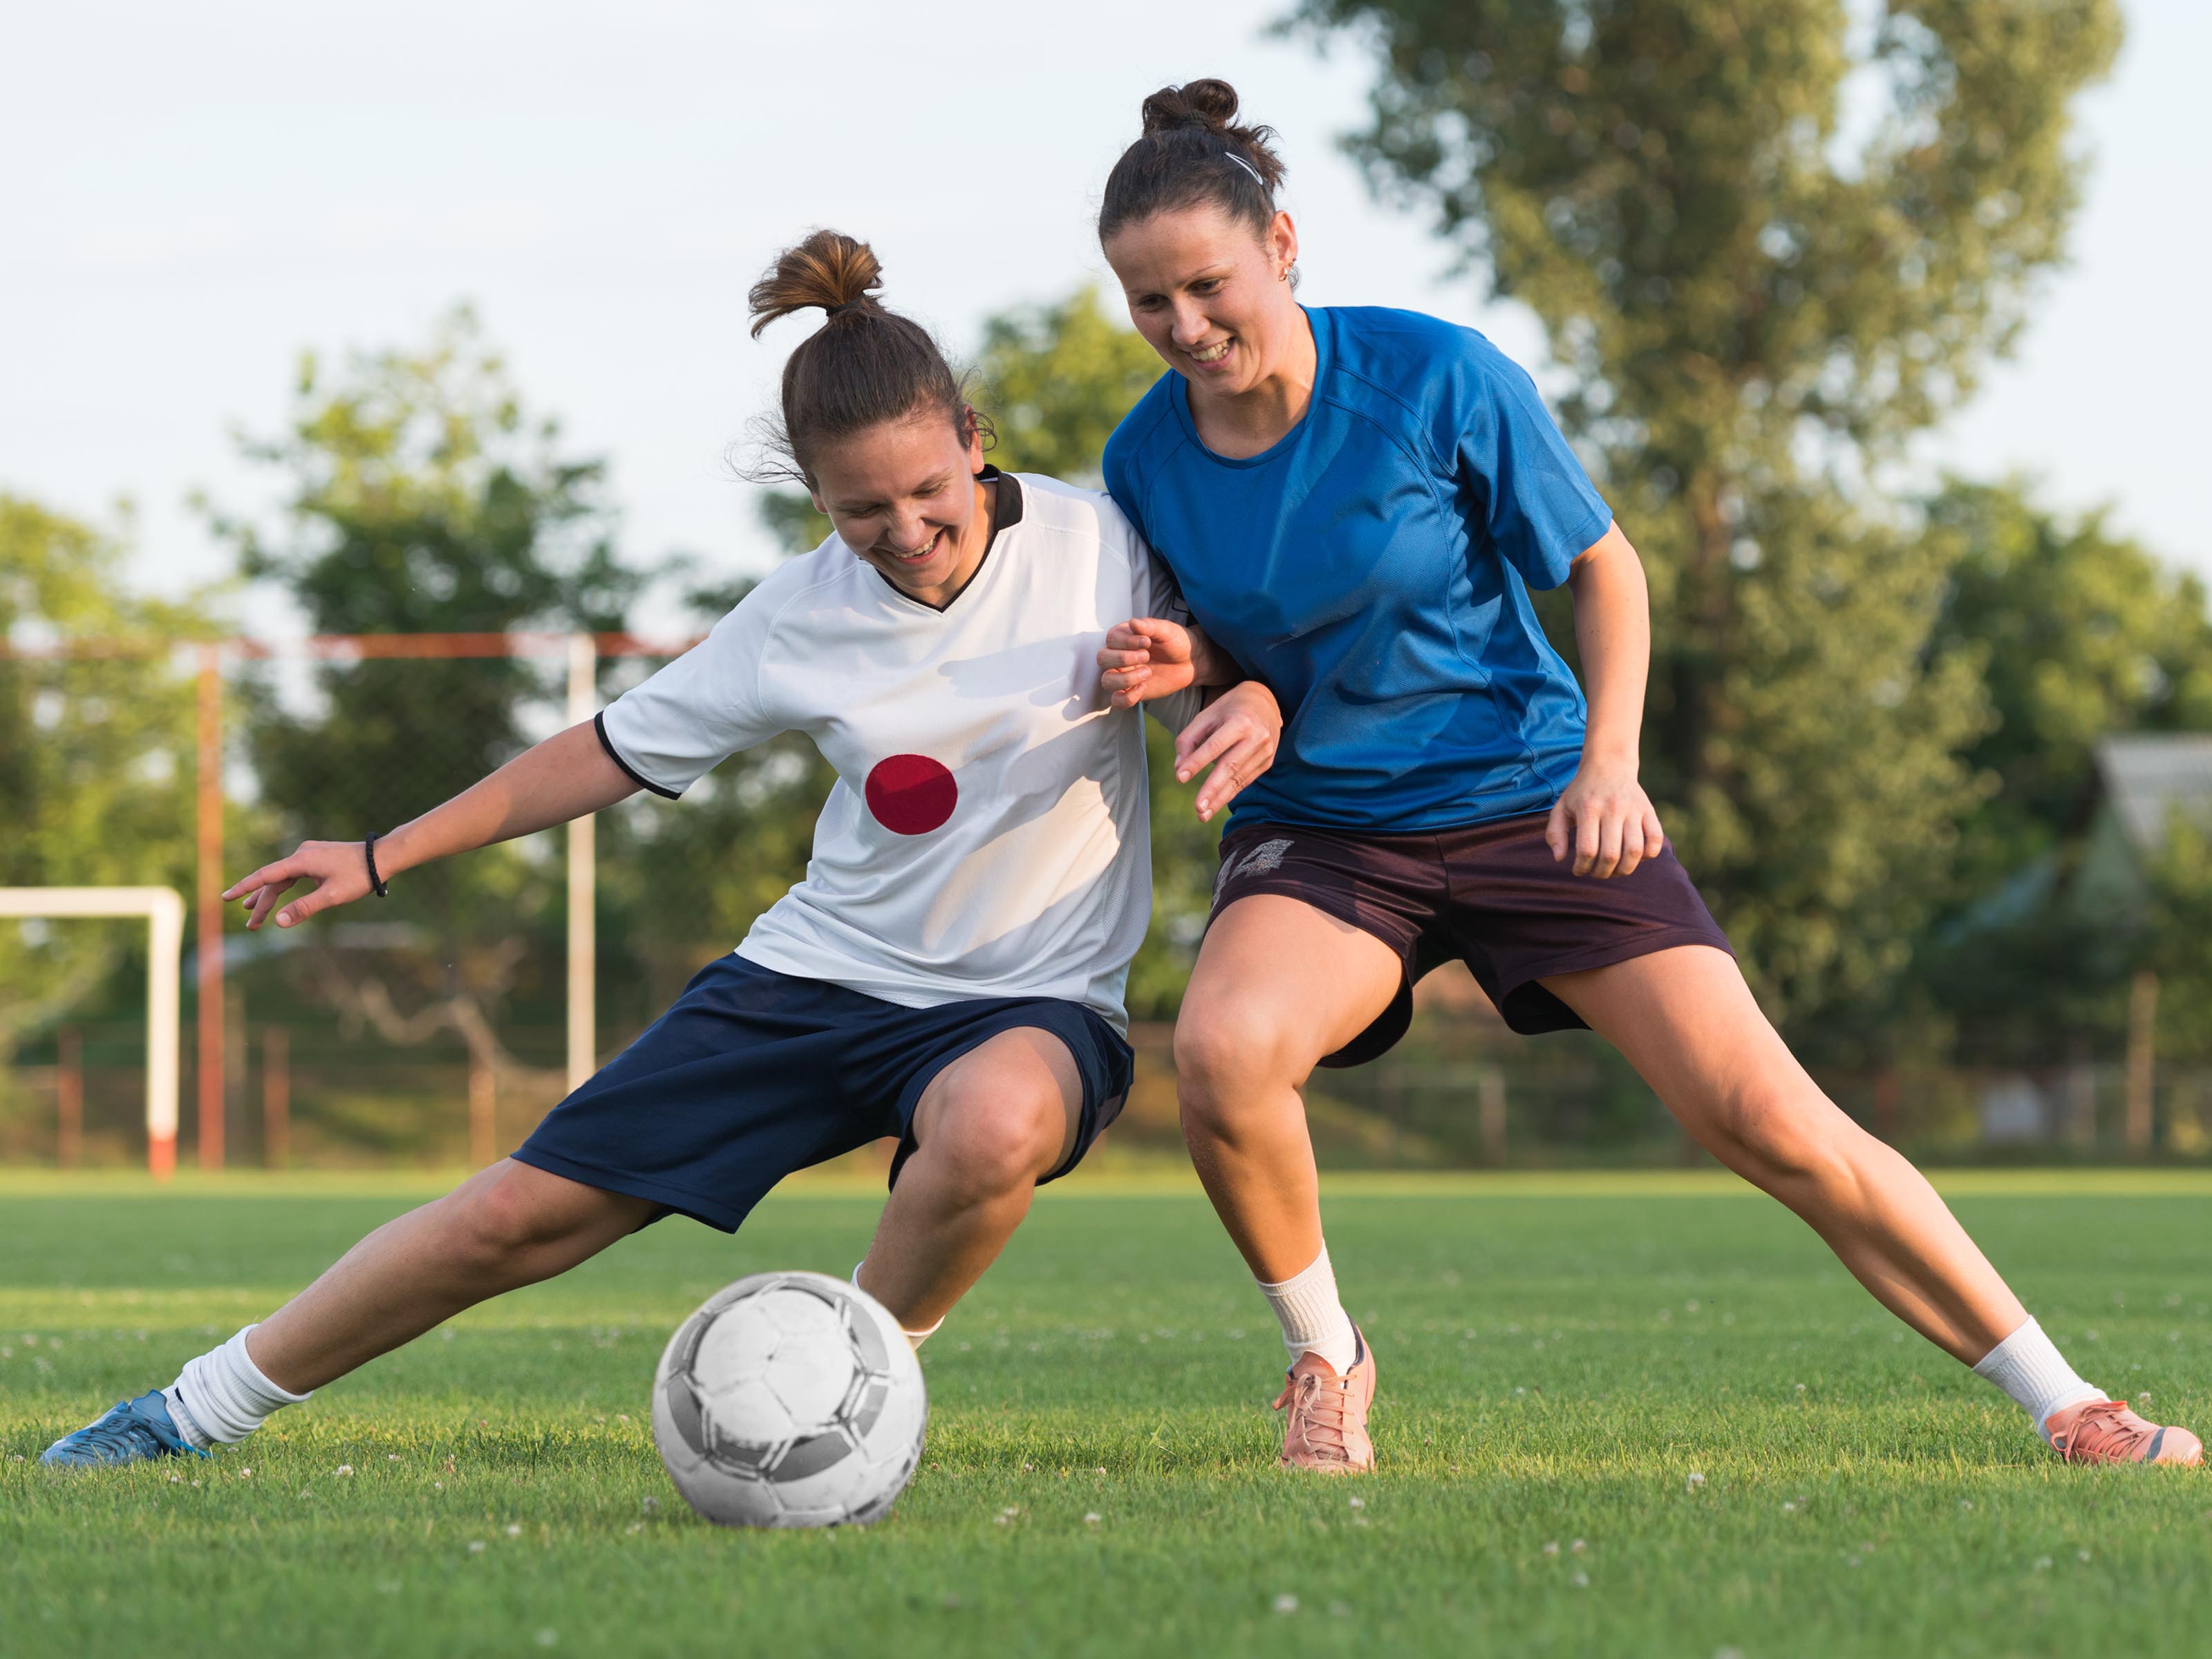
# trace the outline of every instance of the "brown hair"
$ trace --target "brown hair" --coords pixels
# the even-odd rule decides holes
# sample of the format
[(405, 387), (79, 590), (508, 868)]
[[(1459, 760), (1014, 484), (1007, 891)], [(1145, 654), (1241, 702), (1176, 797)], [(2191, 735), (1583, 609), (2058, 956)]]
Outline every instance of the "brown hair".
[(881, 284), (881, 265), (867, 244), (825, 228), (782, 253), (748, 293), (755, 338), (771, 323), (805, 308), (821, 307), (829, 314), (825, 324), (793, 351), (782, 372), (780, 417), (763, 421), (759, 433), (775, 458), (759, 473), (811, 483), (809, 457), (820, 441), (942, 410), (963, 441), (978, 428), (989, 435), (989, 423), (969, 406), (967, 377), (954, 370), (927, 329), (883, 307), (874, 295)]
[(1206, 78), (1157, 91), (1143, 100), (1141, 135), (1115, 164), (1104, 188), (1097, 228), (1102, 243), (1125, 224), (1207, 202), (1263, 234), (1276, 211), (1273, 196), (1286, 171), (1272, 147), (1277, 134), (1265, 125), (1236, 125), (1239, 99), (1233, 87), (1220, 79)]

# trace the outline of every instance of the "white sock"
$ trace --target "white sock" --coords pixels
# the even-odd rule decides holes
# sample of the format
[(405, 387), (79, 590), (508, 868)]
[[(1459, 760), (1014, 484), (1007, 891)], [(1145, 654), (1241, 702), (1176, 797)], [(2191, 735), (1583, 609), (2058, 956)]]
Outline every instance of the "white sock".
[(2106, 1398), (2102, 1390), (2083, 1380), (2065, 1360), (2032, 1316), (1972, 1366), (1973, 1372), (2000, 1387), (2029, 1414), (2048, 1442), (2047, 1419), (2057, 1412), (2085, 1401)]
[(1275, 1284), (1255, 1280), (1277, 1316), (1292, 1366), (1308, 1352), (1320, 1354), (1340, 1375), (1349, 1370), (1357, 1355), (1358, 1345), (1352, 1322), (1341, 1305), (1327, 1245), (1310, 1266), (1290, 1279)]
[(190, 1361), (164, 1394), (173, 1422), (186, 1442), (204, 1450), (212, 1444), (236, 1444), (258, 1428), (279, 1407), (304, 1401), (313, 1394), (291, 1394), (269, 1379), (252, 1361), (246, 1350), (247, 1326), (222, 1345)]
[[(927, 1328), (919, 1331), (902, 1328), (902, 1334), (908, 1340), (912, 1349), (918, 1351), (926, 1340), (941, 1328), (945, 1318), (943, 1316)], [(860, 1263), (857, 1263), (851, 1276), (852, 1283), (858, 1288), (864, 1288), (860, 1285), (859, 1274), (865, 1264), (865, 1258)]]

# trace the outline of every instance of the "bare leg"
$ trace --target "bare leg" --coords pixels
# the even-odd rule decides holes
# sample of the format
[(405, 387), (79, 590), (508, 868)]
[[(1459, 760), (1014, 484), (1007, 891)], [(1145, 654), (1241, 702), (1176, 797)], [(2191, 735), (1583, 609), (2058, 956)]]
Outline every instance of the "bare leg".
[(1072, 1151), (1080, 1127), (1083, 1095), (1080, 1074), (1065, 1043), (1044, 1030), (1017, 1027), (991, 1039), (941, 1071), (920, 1098), (914, 1120), (916, 1149), (902, 1169), (858, 1279), (910, 1331), (925, 1331), (940, 1321), (990, 1265), (1029, 1211), (1036, 1181), (1059, 1166)]
[(1708, 946), (1686, 946), (1542, 981), (1593, 1028), (1615, 1044), (1698, 1142), (1726, 1165), (1784, 1203), (1813, 1227), (1872, 1295), (1922, 1335), (1971, 1366), (2027, 1320), (2021, 1304), (1920, 1173), (1889, 1146), (1862, 1130), (1819, 1090), (1759, 1009), (1732, 958)]
[(248, 1354), (268, 1378), (295, 1394), (318, 1388), (406, 1343), (479, 1301), (566, 1272), (643, 1224), (659, 1207), (649, 1201), (584, 1185), (513, 1160), (503, 1160), (477, 1174), (446, 1196), (394, 1219), (366, 1237), (314, 1282), (253, 1330), (247, 1341)]
[(1322, 1249), (1317, 1176), (1300, 1087), (1320, 1059), (1346, 1046), (1389, 1007), (1403, 976), (1399, 958), (1380, 940), (1294, 898), (1261, 893), (1230, 904), (1208, 931), (1177, 1021), (1175, 1046), (1182, 1123), (1194, 1166), (1224, 1224), (1256, 1278), (1269, 1285), (1289, 1279), (1314, 1262)]

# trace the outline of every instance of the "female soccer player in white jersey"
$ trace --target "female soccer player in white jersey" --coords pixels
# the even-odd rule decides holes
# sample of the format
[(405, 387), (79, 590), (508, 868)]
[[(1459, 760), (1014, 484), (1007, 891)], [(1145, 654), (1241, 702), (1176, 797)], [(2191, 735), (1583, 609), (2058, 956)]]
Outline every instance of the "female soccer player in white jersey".
[[(1151, 915), (1146, 782), (1140, 717), (1108, 706), (1094, 659), (1110, 624), (1173, 605), (1162, 571), (1104, 495), (985, 467), (977, 416), (927, 332), (877, 304), (878, 263), (866, 246), (825, 230), (786, 254), (751, 293), (755, 329), (807, 307), (829, 313), (784, 371), (781, 436), (836, 534), (768, 577), (696, 647), (586, 723), (548, 739), (450, 802), (368, 842), (308, 842), (228, 892), (282, 927), (368, 895), (418, 864), (566, 822), (646, 790), (672, 798), (725, 757), (784, 731), (805, 732), (839, 774), (819, 820), (807, 876), (633, 1045), (560, 1105), (510, 1158), (372, 1234), (284, 1307), (48, 1449), (52, 1463), (125, 1462), (240, 1441), (274, 1411), (490, 1296), (559, 1273), (672, 1210), (730, 1231), (783, 1176), (886, 1135), (899, 1139), (890, 1199), (857, 1279), (920, 1341), (990, 1263), (1027, 1211), (1035, 1186), (1070, 1170), (1118, 1111), (1130, 1079), (1121, 987)], [(1201, 709), (1196, 692), (1171, 711), (1182, 775), (1213, 765), (1196, 802), (1206, 817), (1267, 767), (1280, 723), (1270, 693), (1248, 683)]]
[[(1186, 1136), (1214, 1205), (1279, 1316), (1291, 1358), (1284, 1461), (1335, 1473), (1366, 1468), (1375, 1364), (1340, 1304), (1321, 1227), (1314, 1161), (1297, 1089), (1314, 1066), (1361, 1064), (1404, 1034), (1413, 980), (1449, 958), (1464, 959), (1511, 1028), (1526, 1034), (1589, 1025), (1617, 1045), (1701, 1145), (1802, 1217), (1892, 1313), (2017, 1400), (2054, 1449), (2076, 1461), (2198, 1462), (2195, 1435), (2148, 1423), (2076, 1376), (1921, 1175), (1827, 1101), (1762, 1015), (1637, 778), (1650, 624), (1640, 562), (1521, 371), (1480, 335), (1407, 311), (1299, 306), (1289, 282), (1299, 243), (1273, 193), (1283, 173), (1267, 129), (1237, 125), (1234, 90), (1209, 80), (1156, 93), (1104, 189), (1098, 230), (1137, 325), (1170, 368), (1109, 440), (1106, 481), (1221, 648), (1272, 684), (1286, 712), (1280, 758), (1239, 801), (1224, 842), (1213, 915), (1177, 1024), (1177, 1073)], [(1177, 629), (1146, 625), (1117, 634), (1108, 665), (1120, 696), (1179, 682)], [(1528, 590), (1568, 586), (1589, 701), (1537, 623)]]

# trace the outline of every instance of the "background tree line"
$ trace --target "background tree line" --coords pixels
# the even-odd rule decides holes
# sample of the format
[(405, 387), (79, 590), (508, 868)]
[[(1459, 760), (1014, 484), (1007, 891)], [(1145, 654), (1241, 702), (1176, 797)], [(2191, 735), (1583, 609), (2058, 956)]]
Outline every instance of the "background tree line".
[[(2169, 1053), (2212, 1058), (2212, 1029), (2178, 1011), (2211, 1005), (2212, 849), (2179, 824), (2124, 915), (2068, 899), (2093, 830), (2095, 741), (2113, 732), (2212, 730), (2212, 625), (2203, 586), (2086, 515), (2057, 514), (2014, 480), (1903, 488), (1911, 442), (1960, 404), (2025, 322), (2039, 276), (2059, 261), (2083, 180), (2067, 138), (2072, 99), (2109, 66), (2120, 32), (2112, 0), (1939, 0), (1887, 5), (1863, 52), (1839, 0), (1303, 0), (1295, 24), (1372, 54), (1372, 119), (1351, 142), (1380, 190), (1432, 216), (1440, 236), (1542, 322), (1565, 391), (1556, 407), (1651, 571), (1656, 643), (1644, 772), (1668, 824), (1771, 1010), (1815, 1057), (1853, 1065), (1945, 1057), (2036, 1065), (2116, 1039), (2133, 975), (2153, 966), (2172, 984)], [(281, 583), (321, 632), (621, 628), (650, 582), (682, 582), (702, 625), (746, 586), (698, 568), (623, 556), (599, 460), (569, 453), (460, 313), (424, 349), (302, 371), (289, 428), (254, 452), (283, 483), (285, 512), (273, 526), (217, 518), (245, 580)], [(523, 659), (492, 664), (323, 664), (305, 687), (264, 674), (244, 688), (254, 796), (238, 808), (243, 844), (386, 826), (443, 798), (545, 727), (555, 688)], [(611, 1018), (641, 1021), (799, 874), (827, 774), (809, 747), (791, 739), (726, 763), (678, 807), (639, 799), (607, 816), (599, 899)], [(142, 879), (187, 857), (181, 690), (163, 665), (113, 665), (118, 692), (53, 714), (51, 667), (13, 663), (0, 702), (0, 767), (23, 830), (0, 851), (0, 880)], [(557, 1003), (560, 872), (545, 847), (525, 845), (421, 873), (368, 922), (453, 940), (409, 968), (336, 929), (273, 990), (397, 1035), (442, 1030), (496, 1051), (501, 1018)], [(1002, 465), (1095, 483), (1103, 439), (1159, 367), (1098, 296), (1085, 291), (989, 321), (976, 360)], [(221, 598), (161, 611), (121, 592), (112, 542), (21, 501), (0, 514), (0, 623), (70, 632), (213, 629)], [(1132, 976), (1133, 1012), (1172, 1014), (1212, 875), (1212, 842), (1163, 769), (1155, 798), (1156, 926)], [(764, 520), (794, 551), (825, 532), (803, 495), (767, 495)], [(63, 945), (0, 939), (0, 975), (52, 984)], [(1881, 82), (1879, 118), (1846, 131), (1847, 82)], [(1573, 641), (1555, 597), (1547, 617), (1563, 650)], [(72, 834), (91, 812), (114, 834)]]

